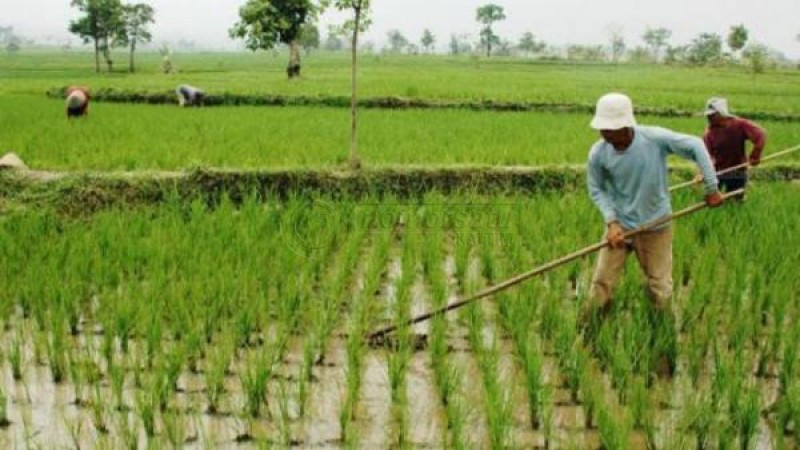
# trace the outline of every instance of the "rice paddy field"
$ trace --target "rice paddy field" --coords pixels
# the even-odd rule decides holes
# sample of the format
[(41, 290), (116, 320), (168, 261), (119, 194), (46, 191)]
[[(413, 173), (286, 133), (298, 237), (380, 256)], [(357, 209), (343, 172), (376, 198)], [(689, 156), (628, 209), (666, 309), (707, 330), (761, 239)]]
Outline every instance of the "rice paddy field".
[[(60, 184), (3, 170), (0, 183), (0, 448), (99, 448), (103, 449), (244, 448), (794, 449), (800, 447), (800, 255), (800, 183), (755, 180), (745, 201), (696, 213), (673, 224), (677, 370), (673, 377), (659, 377), (654, 370), (663, 342), (642, 287), (644, 280), (633, 257), (615, 294), (613, 310), (592, 341), (582, 335), (578, 317), (587, 297), (595, 257), (587, 257), (448, 315), (399, 330), (381, 343), (364, 338), (372, 331), (444, 305), (602, 239), (603, 221), (580, 183), (525, 194), (509, 189), (489, 193), (479, 185), (455, 191), (345, 195), (311, 190), (276, 194), (255, 184), (250, 195), (166, 195), (157, 202), (66, 210), (43, 201), (4, 207), (19, 182), (38, 183), (48, 199), (68, 194)], [(329, 106), (180, 108), (164, 105), (93, 103), (88, 121), (66, 122), (61, 101), (45, 97), (46, 90), (71, 84), (145, 91), (165, 91), (182, 82), (239, 93), (294, 95), (348, 95), (345, 56), (312, 53), (299, 83), (283, 80), (284, 56), (203, 54), (176, 59), (180, 74), (160, 75), (156, 55), (143, 55), (142, 74), (93, 75), (90, 54), (24, 53), (0, 56), (0, 152), (15, 151), (35, 170), (74, 173), (76, 185), (87, 172), (179, 171), (194, 168), (324, 170), (340, 168), (347, 159), (349, 110)], [(363, 95), (436, 99), (591, 103), (605, 91), (620, 89), (645, 106), (696, 110), (710, 95), (727, 94), (735, 108), (798, 115), (800, 71), (772, 72), (755, 77), (735, 68), (703, 69), (424, 57), (368, 56), (362, 69)], [(582, 166), (597, 135), (588, 128), (588, 113), (363, 109), (360, 146), (367, 169), (418, 167)], [(798, 121), (761, 121), (770, 134), (768, 154), (800, 143)], [(645, 117), (640, 121), (698, 135), (703, 132), (703, 118)], [(702, 201), (702, 193), (687, 188), (672, 195), (675, 210)], [(778, 161), (793, 168), (796, 156)]]

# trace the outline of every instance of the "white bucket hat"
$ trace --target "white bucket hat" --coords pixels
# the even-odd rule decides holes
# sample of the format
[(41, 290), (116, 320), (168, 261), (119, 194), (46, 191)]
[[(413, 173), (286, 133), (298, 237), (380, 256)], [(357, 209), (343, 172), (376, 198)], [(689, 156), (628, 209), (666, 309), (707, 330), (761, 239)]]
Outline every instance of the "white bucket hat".
[(722, 117), (731, 117), (728, 105), (727, 99), (715, 97), (708, 100), (704, 114), (708, 116), (719, 113)]
[(590, 125), (593, 129), (600, 130), (616, 130), (636, 126), (637, 123), (634, 116), (632, 100), (627, 96), (619, 93), (610, 93), (600, 98), (597, 103), (594, 117)]

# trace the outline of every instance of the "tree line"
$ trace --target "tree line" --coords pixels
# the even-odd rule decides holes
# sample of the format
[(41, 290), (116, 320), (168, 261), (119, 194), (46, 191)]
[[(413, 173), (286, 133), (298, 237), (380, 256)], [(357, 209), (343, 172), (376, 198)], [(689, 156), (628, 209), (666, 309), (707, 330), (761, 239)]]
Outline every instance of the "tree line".
[(135, 54), (138, 44), (151, 42), (152, 36), (147, 27), (154, 22), (154, 9), (146, 3), (124, 4), (119, 0), (71, 0), (71, 5), (79, 10), (82, 14), (79, 18), (69, 24), (69, 31), (80, 37), (85, 44), (93, 44), (95, 56), (95, 70), (100, 73), (100, 56), (102, 55), (109, 72), (113, 71), (112, 49), (116, 47), (127, 47), (129, 51), (129, 72), (135, 72)]

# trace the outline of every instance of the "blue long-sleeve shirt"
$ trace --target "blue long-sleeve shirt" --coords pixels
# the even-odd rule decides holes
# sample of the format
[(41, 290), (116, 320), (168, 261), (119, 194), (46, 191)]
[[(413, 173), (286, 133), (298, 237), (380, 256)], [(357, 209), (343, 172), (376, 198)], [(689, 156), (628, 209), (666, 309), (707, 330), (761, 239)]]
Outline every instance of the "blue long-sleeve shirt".
[(701, 168), (707, 194), (717, 191), (718, 180), (712, 163), (705, 148), (703, 141), (699, 138), (657, 127), (637, 126), (633, 129), (635, 134), (632, 144), (625, 151), (618, 151), (610, 144), (602, 140), (594, 144), (590, 152), (588, 166), (588, 187), (590, 196), (602, 213), (607, 224), (617, 220), (625, 229), (634, 229), (659, 219), (672, 213), (668, 184), (668, 173), (667, 158), (671, 153), (695, 162)]

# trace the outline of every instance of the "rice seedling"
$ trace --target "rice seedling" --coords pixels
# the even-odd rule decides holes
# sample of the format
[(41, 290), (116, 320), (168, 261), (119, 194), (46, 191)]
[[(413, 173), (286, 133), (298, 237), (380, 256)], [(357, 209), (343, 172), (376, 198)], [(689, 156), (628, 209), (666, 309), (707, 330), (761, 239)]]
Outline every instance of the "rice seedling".
[(4, 390), (0, 386), (0, 428), (8, 428), (11, 424), (8, 413), (8, 398)]
[(186, 433), (185, 426), (186, 428), (185, 417), (181, 412), (170, 411), (161, 415), (163, 430), (171, 449), (181, 449), (185, 447)]
[(94, 386), (90, 407), (91, 411), (92, 424), (97, 431), (102, 434), (107, 434), (109, 431), (109, 427), (107, 421), (108, 410), (106, 401), (100, 390), (100, 386), (96, 384)]
[(21, 331), (18, 331), (17, 336), (12, 339), (9, 351), (7, 357), (11, 367), (12, 375), (13, 379), (20, 382), (23, 378), (23, 366), (25, 357), (24, 350), (24, 343)]
[(240, 371), (239, 376), (245, 400), (244, 411), (247, 416), (254, 418), (259, 417), (267, 399), (267, 392), (268, 382), (272, 373), (272, 369), (268, 356), (260, 352), (250, 356), (246, 366)]

